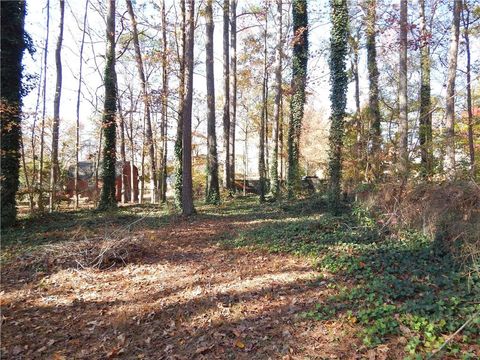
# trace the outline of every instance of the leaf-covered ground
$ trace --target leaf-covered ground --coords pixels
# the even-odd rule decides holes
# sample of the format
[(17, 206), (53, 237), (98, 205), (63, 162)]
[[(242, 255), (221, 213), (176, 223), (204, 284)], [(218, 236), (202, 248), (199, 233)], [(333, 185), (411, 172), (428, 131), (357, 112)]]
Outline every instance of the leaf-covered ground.
[(1, 357), (7, 359), (298, 359), (384, 359), (423, 358), (439, 347), (466, 321), (471, 320), (461, 332), (449, 341), (437, 358), (474, 359), (480, 350), (480, 327), (478, 317), (480, 293), (477, 279), (463, 277), (446, 254), (435, 251), (436, 245), (414, 232), (390, 236), (365, 214), (358, 210), (341, 216), (331, 216), (317, 200), (287, 205), (258, 206), (254, 199), (238, 199), (218, 207), (199, 206), (199, 214), (187, 220), (175, 215), (168, 209), (143, 206), (124, 207), (116, 213), (104, 214), (85, 211), (48, 215), (40, 219), (25, 219), (14, 229), (2, 234), (2, 312)]

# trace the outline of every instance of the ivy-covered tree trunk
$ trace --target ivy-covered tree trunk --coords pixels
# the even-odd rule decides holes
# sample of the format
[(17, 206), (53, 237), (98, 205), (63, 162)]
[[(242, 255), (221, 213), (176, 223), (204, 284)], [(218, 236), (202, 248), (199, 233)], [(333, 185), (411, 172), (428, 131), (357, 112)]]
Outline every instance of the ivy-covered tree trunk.
[(116, 196), (116, 188), (115, 184), (116, 172), (116, 110), (117, 92), (116, 83), (115, 60), (115, 0), (108, 0), (107, 26), (106, 37), (107, 38), (106, 57), (104, 80), (105, 91), (104, 108), (102, 123), (104, 143), (103, 153), (102, 176), (103, 180), (102, 191), (99, 207), (100, 210), (112, 209), (117, 207)]
[(433, 173), (432, 135), (432, 116), (431, 95), (430, 74), (431, 70), (430, 51), (430, 34), (427, 28), (427, 24), (425, 10), (425, 0), (420, 0), (419, 4), (420, 26), (421, 39), (420, 48), (420, 84), (420, 114), (419, 137), (421, 156), (421, 172), (424, 177), (431, 177)]
[(455, 176), (455, 169), (456, 165), (455, 160), (455, 134), (454, 130), (455, 122), (455, 88), (459, 39), (460, 16), (462, 5), (462, 1), (454, 1), (453, 12), (453, 18), (451, 30), (451, 34), (449, 54), (449, 60), (446, 95), (446, 112), (445, 143), (445, 159), (444, 163), (446, 175), (449, 179), (453, 179)]
[(292, 95), (290, 105), (290, 118), (288, 132), (288, 172), (287, 179), (288, 195), (291, 199), (300, 188), (299, 157), (299, 145), (301, 129), (304, 112), (305, 96), (308, 56), (308, 23), (307, 0), (293, 0), (292, 5), (293, 29), (294, 36), (293, 41), (292, 70), (292, 76), (291, 85)]
[(408, 16), (407, 9), (408, 7), (407, 0), (400, 0), (400, 32), (399, 55), (399, 85), (398, 89), (399, 109), (399, 118), (398, 141), (397, 147), (398, 149), (398, 161), (397, 166), (398, 172), (403, 182), (407, 181), (409, 169), (408, 148), (408, 108), (407, 85), (407, 51), (408, 41), (407, 37), (408, 33)]
[(231, 108), (230, 119), (230, 128), (229, 141), (230, 145), (229, 154), (229, 164), (230, 168), (229, 170), (231, 191), (235, 193), (235, 150), (236, 128), (237, 102), (237, 0), (231, 0), (230, 9), (230, 48), (231, 66), (230, 70), (231, 84), (230, 107)]
[(379, 87), (378, 83), (379, 79), (379, 73), (377, 63), (376, 38), (376, 14), (377, 0), (367, 0), (366, 35), (367, 61), (369, 84), (369, 111), (371, 127), (370, 130), (371, 145), (369, 157), (369, 167), (374, 177), (377, 179), (381, 172), (381, 164), (379, 160), (379, 154), (381, 147), (381, 116), (379, 106)]
[(230, 0), (224, 0), (223, 5), (223, 81), (224, 98), (223, 109), (223, 142), (225, 154), (224, 175), (224, 181), (223, 186), (229, 190), (231, 189), (230, 162), (230, 83), (229, 78), (230, 70), (229, 63), (230, 59), (229, 50), (229, 16)]
[(214, 63), (214, 31), (213, 10), (212, 6), (213, 0), (207, 0), (205, 11), (206, 21), (206, 74), (207, 96), (207, 180), (206, 203), (213, 204), (218, 204), (220, 200), (218, 168), (217, 143), (216, 134), (215, 99)]
[(16, 195), (19, 185), (20, 150), (21, 130), (22, 81), (22, 63), (23, 53), (26, 48), (24, 26), (26, 7), (25, 1), (1, 1), (1, 50), (0, 54), (1, 78), (1, 95), (0, 104), (1, 126), (1, 226), (6, 227), (13, 225), (16, 219)]
[(275, 95), (273, 119), (273, 147), (271, 156), (270, 173), (270, 193), (273, 199), (277, 198), (279, 194), (278, 158), (279, 146), (279, 129), (281, 125), (280, 122), (281, 104), (282, 90), (282, 44), (283, 40), (282, 5), (282, 0), (276, 0), (277, 8), (276, 19), (277, 27), (276, 60), (275, 65)]
[(184, 107), (183, 116), (182, 166), (183, 164), (182, 175), (182, 214), (187, 216), (192, 215), (195, 211), (193, 203), (192, 174), (192, 112), (193, 90), (193, 76), (194, 66), (193, 62), (194, 50), (194, 37), (195, 19), (194, 10), (195, 4), (194, 0), (188, 0), (188, 15), (186, 23), (187, 25), (185, 49), (185, 74), (186, 82)]
[(181, 0), (180, 3), (182, 20), (181, 27), (181, 45), (179, 63), (179, 86), (178, 95), (179, 99), (178, 108), (178, 115), (176, 139), (174, 144), (175, 166), (175, 174), (174, 195), (175, 205), (180, 209), (182, 205), (182, 158), (183, 118), (185, 95), (185, 42), (186, 40), (185, 35), (186, 19), (185, 0)]
[(55, 53), (56, 73), (56, 86), (54, 100), (53, 116), (52, 135), (51, 160), (50, 192), (50, 198), (49, 209), (51, 213), (54, 209), (55, 205), (55, 199), (57, 188), (57, 184), (60, 170), (59, 167), (58, 155), (59, 137), (60, 115), (60, 104), (62, 88), (62, 65), (61, 54), (63, 38), (64, 20), (64, 12), (65, 2), (64, 0), (60, 0), (59, 6), (60, 7), (59, 34), (58, 35)]
[(329, 157), (329, 201), (333, 210), (337, 210), (341, 197), (342, 155), (344, 128), (344, 122), (346, 103), (346, 95), (348, 83), (348, 77), (346, 71), (346, 62), (348, 35), (348, 13), (347, 0), (330, 0), (331, 12), (331, 19), (332, 25), (330, 43), (330, 61), (329, 59), (331, 91), (330, 93), (331, 109), (331, 124), (329, 140), (330, 144)]

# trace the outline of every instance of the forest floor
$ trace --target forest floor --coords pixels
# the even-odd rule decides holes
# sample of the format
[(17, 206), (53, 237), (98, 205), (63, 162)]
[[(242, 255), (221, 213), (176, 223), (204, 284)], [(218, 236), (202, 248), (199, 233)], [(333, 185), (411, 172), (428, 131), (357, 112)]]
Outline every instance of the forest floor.
[(366, 214), (356, 212), (336, 217), (326, 212), (320, 201), (306, 201), (293, 204), (258, 205), (252, 197), (227, 202), (218, 207), (198, 206), (198, 214), (189, 219), (174, 215), (171, 209), (148, 206), (127, 206), (108, 214), (81, 210), (22, 220), (18, 226), (2, 234), (2, 286), (0, 296), (2, 310), (1, 359), (322, 359), (384, 359), (421, 358), (438, 348), (462, 325), (468, 322), (464, 329), (450, 340), (439, 358), (474, 359), (480, 352), (480, 339), (478, 283), (476, 279), (467, 280), (445, 256), (433, 253), (429, 240), (410, 234), (394, 239), (388, 238)]

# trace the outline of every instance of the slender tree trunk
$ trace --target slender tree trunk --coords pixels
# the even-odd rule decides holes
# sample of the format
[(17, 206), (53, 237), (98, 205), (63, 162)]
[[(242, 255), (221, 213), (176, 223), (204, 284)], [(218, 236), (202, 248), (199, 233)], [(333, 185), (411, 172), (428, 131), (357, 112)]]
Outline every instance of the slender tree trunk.
[(399, 62), (399, 117), (398, 144), (398, 170), (403, 182), (407, 181), (409, 168), (408, 149), (408, 109), (407, 86), (407, 48), (408, 44), (407, 39), (408, 28), (407, 7), (408, 7), (407, 0), (400, 0), (400, 36), (399, 53), (400, 57)]
[(212, 0), (207, 0), (205, 11), (206, 15), (206, 59), (207, 105), (207, 180), (206, 202), (212, 204), (217, 204), (220, 200), (218, 168), (217, 144), (216, 133), (215, 102), (214, 60), (214, 24), (213, 17)]
[(354, 80), (354, 85), (355, 91), (354, 95), (355, 103), (355, 113), (354, 117), (355, 127), (356, 142), (354, 146), (354, 153), (357, 159), (358, 163), (354, 168), (354, 177), (356, 181), (360, 180), (359, 171), (363, 166), (362, 151), (362, 137), (363, 133), (362, 128), (361, 114), (360, 103), (360, 91), (359, 68), (359, 55), (360, 33), (360, 29), (357, 29), (356, 34), (350, 38), (353, 55), (351, 66), (352, 75)]
[(243, 164), (244, 168), (243, 179), (243, 196), (246, 196), (246, 187), (248, 168), (248, 120), (246, 120), (245, 128), (244, 147), (244, 160)]
[(194, 14), (195, 0), (188, 0), (188, 5), (186, 27), (187, 25), (185, 49), (185, 76), (186, 80), (185, 101), (183, 116), (182, 161), (183, 166), (182, 175), (182, 214), (187, 216), (192, 215), (195, 211), (193, 204), (192, 177), (192, 112), (193, 90), (193, 76), (194, 66), (193, 62), (194, 50), (194, 24), (195, 18)]
[(284, 117), (283, 96), (281, 96), (280, 101), (280, 108), (279, 129), (279, 139), (278, 137), (279, 145), (280, 167), (280, 180), (283, 182), (285, 179), (285, 167), (284, 162), (285, 164), (284, 153), (284, 123), (283, 119)]
[(99, 209), (105, 210), (117, 207), (116, 194), (116, 186), (115, 182), (116, 176), (116, 123), (115, 119), (117, 108), (116, 109), (117, 96), (115, 62), (115, 0), (108, 0), (107, 24), (106, 35), (107, 41), (106, 56), (105, 73), (104, 77), (105, 89), (104, 109), (102, 122), (104, 141), (102, 172), (103, 180), (102, 193), (99, 205)]
[(468, 1), (465, 1), (463, 11), (462, 13), (463, 17), (464, 32), (463, 32), (465, 43), (467, 62), (466, 66), (467, 90), (467, 108), (468, 124), (467, 122), (468, 130), (469, 156), (470, 160), (470, 172), (472, 177), (474, 177), (476, 172), (475, 165), (474, 131), (473, 124), (474, 126), (473, 115), (472, 101), (471, 70), (471, 61), (470, 38), (470, 31), (469, 27), (470, 23), (470, 10), (469, 6)]
[(231, 187), (230, 181), (231, 179), (230, 172), (231, 168), (230, 163), (230, 89), (230, 84), (229, 80), (230, 76), (230, 70), (229, 63), (230, 59), (229, 50), (229, 16), (230, 0), (224, 0), (223, 5), (223, 78), (224, 82), (223, 84), (224, 90), (223, 117), (223, 139), (225, 155), (224, 176), (224, 181), (223, 186), (230, 191)]
[(419, 138), (421, 153), (422, 176), (426, 177), (431, 177), (433, 173), (432, 135), (432, 109), (431, 105), (430, 64), (430, 32), (427, 30), (425, 8), (425, 0), (420, 0), (419, 4), (420, 16), (421, 47), (420, 52), (421, 75), (420, 102), (420, 119)]
[(448, 179), (452, 180), (455, 176), (455, 135), (454, 131), (455, 119), (455, 83), (456, 79), (457, 63), (459, 40), (460, 16), (463, 1), (457, 0), (454, 1), (453, 14), (453, 20), (451, 30), (451, 36), (449, 54), (449, 60), (447, 84), (446, 97), (446, 117), (445, 140), (445, 171)]
[(121, 174), (121, 200), (122, 204), (126, 203), (128, 199), (127, 188), (127, 184), (126, 177), (124, 173), (124, 167), (126, 164), (126, 160), (125, 137), (125, 121), (120, 96), (118, 96), (118, 80), (116, 85), (117, 89), (117, 97), (118, 117), (120, 128), (120, 146), (121, 166), (121, 170), (120, 168)]
[(140, 179), (140, 187), (139, 204), (143, 204), (145, 191), (145, 154), (146, 140), (146, 136), (145, 115), (143, 119), (142, 136), (142, 148), (140, 164), (141, 169), (140, 172), (141, 172)]
[(185, 29), (186, 25), (186, 17), (185, 0), (180, 1), (182, 15), (181, 34), (181, 51), (179, 61), (179, 94), (178, 114), (177, 131), (174, 151), (175, 151), (176, 166), (175, 171), (175, 203), (177, 207), (181, 208), (182, 204), (182, 190), (183, 186), (182, 181), (183, 177), (182, 172), (183, 167), (182, 163), (183, 159), (182, 151), (183, 127), (183, 119), (185, 95), (185, 83), (186, 39)]
[(162, 64), (162, 123), (161, 127), (162, 147), (161, 159), (162, 165), (161, 169), (162, 173), (161, 180), (160, 193), (161, 201), (166, 203), (167, 181), (167, 145), (168, 129), (167, 125), (168, 117), (168, 78), (167, 37), (166, 7), (166, 0), (162, 0), (162, 39), (163, 43)]
[(137, 24), (131, 0), (126, 0), (127, 7), (132, 23), (132, 31), (138, 74), (140, 79), (145, 110), (146, 134), (146, 143), (148, 150), (150, 161), (150, 169), (149, 167), (151, 198), (151, 203), (156, 203), (156, 172), (155, 153), (152, 129), (152, 126), (150, 110), (150, 103), (142, 56), (139, 43)]
[(103, 130), (101, 126), (100, 128), (99, 135), (99, 139), (97, 155), (95, 161), (95, 169), (94, 180), (95, 188), (94, 193), (95, 199), (95, 208), (98, 204), (98, 186), (99, 172), (100, 162), (102, 150), (102, 146)]
[(276, 59), (274, 73), (275, 71), (275, 95), (273, 121), (273, 144), (270, 173), (270, 183), (271, 185), (270, 190), (271, 194), (274, 199), (278, 198), (279, 192), (278, 165), (279, 137), (279, 130), (281, 126), (280, 122), (282, 89), (282, 48), (283, 40), (282, 5), (282, 0), (276, 0), (277, 8), (276, 19), (277, 28)]
[(266, 190), (266, 173), (265, 154), (266, 142), (265, 142), (267, 107), (267, 85), (268, 81), (267, 68), (267, 37), (268, 15), (265, 18), (264, 45), (264, 61), (262, 93), (262, 110), (260, 126), (259, 137), (259, 163), (258, 167), (259, 177), (259, 200), (262, 204), (265, 200)]
[(76, 125), (75, 158), (75, 177), (74, 181), (75, 191), (75, 209), (78, 209), (79, 205), (79, 192), (78, 188), (79, 170), (79, 162), (80, 140), (80, 100), (82, 81), (83, 59), (83, 54), (85, 39), (87, 18), (88, 10), (89, 0), (87, 0), (85, 4), (85, 9), (83, 21), (82, 37), (80, 49), (79, 70), (79, 77), (77, 93), (76, 116)]
[(26, 163), (25, 153), (23, 139), (21, 135), (20, 137), (20, 144), (21, 152), (22, 164), (24, 172), (25, 181), (27, 188), (29, 199), (29, 203), (30, 213), (33, 213), (34, 207), (34, 200), (32, 188), (28, 173), (28, 171)]
[(330, 43), (331, 50), (330, 61), (330, 81), (332, 85), (330, 90), (331, 112), (331, 124), (329, 142), (330, 142), (329, 163), (329, 202), (333, 210), (338, 210), (341, 197), (342, 156), (344, 129), (344, 123), (346, 103), (346, 96), (348, 84), (348, 77), (346, 71), (346, 63), (348, 32), (348, 15), (347, 0), (330, 0), (332, 28)]
[(64, 14), (65, 2), (64, 0), (60, 0), (59, 4), (60, 6), (60, 10), (59, 31), (55, 53), (56, 71), (56, 88), (54, 100), (53, 118), (52, 139), (51, 171), (50, 184), (50, 202), (49, 207), (51, 213), (54, 209), (57, 184), (59, 173), (58, 153), (59, 137), (60, 115), (60, 105), (62, 86), (62, 69), (61, 54), (63, 38), (64, 20)]
[(230, 146), (229, 155), (229, 167), (230, 165), (229, 173), (230, 177), (231, 191), (235, 193), (235, 141), (237, 105), (237, 0), (231, 0), (230, 9), (231, 14), (230, 17), (230, 46), (231, 66), (230, 70), (231, 80), (231, 93), (230, 97), (231, 107), (229, 139)]
[(42, 104), (42, 116), (40, 136), (40, 148), (39, 171), (39, 189), (38, 206), (40, 211), (43, 211), (44, 207), (43, 200), (43, 181), (44, 159), (44, 142), (46, 110), (46, 95), (47, 73), (48, 48), (49, 44), (49, 34), (50, 12), (50, 0), (47, 0), (46, 9), (47, 14), (46, 25), (45, 50), (44, 49), (43, 69), (44, 73), (43, 75)]
[(293, 0), (292, 6), (293, 28), (294, 35), (293, 44), (292, 69), (292, 74), (291, 87), (293, 92), (290, 104), (290, 118), (288, 132), (288, 177), (287, 181), (288, 193), (289, 198), (293, 198), (300, 188), (299, 157), (300, 153), (299, 143), (302, 123), (304, 112), (305, 96), (308, 56), (308, 23), (307, 0)]
[(132, 91), (130, 98), (130, 107), (129, 118), (130, 134), (129, 138), (131, 155), (130, 168), (131, 173), (130, 176), (130, 201), (133, 205), (138, 199), (138, 187), (135, 187), (135, 179), (136, 181), (135, 174), (135, 149), (133, 129), (133, 114), (134, 108), (133, 93)]
[(379, 79), (379, 73), (377, 63), (376, 38), (376, 14), (377, 0), (368, 0), (367, 5), (366, 43), (367, 51), (367, 63), (369, 82), (369, 109), (371, 126), (370, 131), (371, 136), (370, 162), (369, 168), (370, 168), (375, 178), (379, 178), (381, 171), (381, 166), (379, 157), (379, 153), (381, 148), (381, 118), (379, 106), (379, 87), (378, 83)]

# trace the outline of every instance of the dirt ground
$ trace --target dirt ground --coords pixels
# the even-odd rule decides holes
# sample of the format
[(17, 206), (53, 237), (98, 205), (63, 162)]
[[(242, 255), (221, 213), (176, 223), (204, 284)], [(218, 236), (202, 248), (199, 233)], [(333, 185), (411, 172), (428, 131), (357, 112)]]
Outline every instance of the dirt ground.
[(228, 238), (240, 229), (255, 226), (255, 221), (225, 216), (215, 219), (201, 218), (191, 221), (178, 219), (163, 227), (154, 230), (130, 232), (128, 236), (141, 240), (143, 248), (140, 256), (130, 263), (101, 270), (70, 265), (48, 264), (44, 270), (33, 273), (30, 268), (17, 263), (3, 268), (1, 297), (2, 317), (2, 359), (10, 359), (244, 359), (384, 359), (388, 356), (380, 350), (367, 352), (352, 335), (351, 324), (333, 321), (321, 322), (304, 319), (302, 313), (311, 308), (329, 291), (307, 260), (289, 255), (271, 254), (256, 250), (226, 248), (218, 243), (219, 237)]

